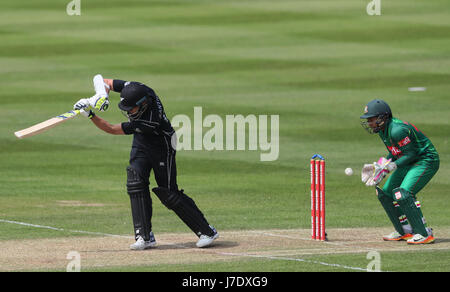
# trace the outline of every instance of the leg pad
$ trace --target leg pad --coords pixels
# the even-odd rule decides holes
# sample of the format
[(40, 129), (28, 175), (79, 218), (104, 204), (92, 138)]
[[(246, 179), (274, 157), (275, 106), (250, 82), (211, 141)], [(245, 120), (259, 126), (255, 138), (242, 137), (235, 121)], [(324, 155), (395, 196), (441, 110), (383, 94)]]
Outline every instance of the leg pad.
[(151, 224), (152, 210), (152, 204), (149, 191), (148, 186), (141, 178), (137, 172), (132, 166), (127, 168), (127, 191), (129, 195), (131, 204), (131, 209), (133, 221), (135, 236), (135, 240), (140, 236), (146, 241), (150, 240), (150, 233), (152, 228)]
[(397, 188), (393, 190), (394, 196), (408, 220), (413, 229), (413, 233), (420, 234), (425, 237), (429, 236), (426, 229), (425, 222), (423, 216), (421, 212), (417, 207), (415, 203), (415, 199), (413, 195), (408, 191), (402, 188)]
[(158, 197), (163, 204), (169, 209), (174, 211), (177, 215), (197, 236), (204, 235), (212, 236), (214, 232), (209, 225), (202, 212), (198, 208), (193, 200), (181, 191), (176, 190), (176, 191), (167, 189), (169, 188), (158, 187), (151, 189)]
[(404, 235), (404, 231), (401, 222), (399, 218), (403, 216), (398, 209), (400, 208), (395, 207), (392, 197), (387, 194), (382, 190), (378, 187), (376, 187), (376, 190), (377, 196), (379, 200), (395, 229), (399, 234)]

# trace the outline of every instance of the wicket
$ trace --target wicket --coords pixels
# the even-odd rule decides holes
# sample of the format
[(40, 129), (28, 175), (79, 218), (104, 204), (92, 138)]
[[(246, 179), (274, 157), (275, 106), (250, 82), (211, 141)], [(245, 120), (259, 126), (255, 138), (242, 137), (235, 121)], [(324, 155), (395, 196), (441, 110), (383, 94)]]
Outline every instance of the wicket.
[(325, 230), (325, 160), (320, 154), (315, 154), (311, 159), (310, 163), (311, 179), (311, 235), (312, 239), (324, 241), (327, 240)]

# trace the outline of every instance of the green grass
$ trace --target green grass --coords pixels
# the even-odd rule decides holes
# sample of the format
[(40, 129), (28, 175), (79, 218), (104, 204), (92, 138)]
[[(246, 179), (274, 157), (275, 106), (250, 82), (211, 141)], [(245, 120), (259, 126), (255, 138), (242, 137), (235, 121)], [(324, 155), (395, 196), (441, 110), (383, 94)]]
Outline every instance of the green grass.
[[(211, 223), (220, 230), (287, 228), (308, 228), (310, 224), (309, 203), (309, 159), (315, 152), (327, 157), (327, 224), (330, 228), (373, 227), (390, 226), (372, 190), (362, 185), (358, 175), (361, 166), (385, 154), (384, 146), (378, 137), (369, 135), (359, 126), (359, 118), (366, 103), (373, 98), (383, 98), (390, 104), (395, 116), (414, 123), (430, 137), (441, 157), (441, 168), (430, 184), (419, 195), (425, 216), (432, 228), (448, 227), (449, 202), (445, 196), (449, 189), (449, 158), (448, 135), (450, 128), (448, 117), (450, 82), (450, 9), (444, 0), (383, 2), (381, 17), (369, 17), (364, 10), (369, 1), (137, 1), (82, 1), (82, 16), (68, 16), (65, 11), (66, 1), (1, 2), (0, 9), (0, 218), (61, 228), (118, 234), (131, 234), (132, 226), (125, 180), (131, 137), (114, 137), (101, 132), (81, 117), (42, 134), (25, 140), (16, 140), (13, 132), (69, 110), (77, 100), (93, 94), (92, 78), (97, 72), (108, 78), (142, 81), (154, 88), (161, 97), (169, 119), (181, 113), (193, 117), (193, 106), (202, 106), (204, 115), (280, 115), (280, 153), (278, 161), (259, 162), (259, 151), (181, 151), (177, 153), (178, 183), (197, 203)], [(394, 263), (404, 257), (415, 271), (439, 270), (448, 271), (449, 250), (393, 255), (392, 271), (400, 267)], [(227, 263), (187, 267), (169, 266), (122, 268), (126, 270), (266, 271), (264, 260), (249, 260), (244, 263)], [(154, 213), (153, 224), (155, 232), (188, 232), (187, 228), (153, 196)], [(56, 237), (70, 234), (0, 223), (0, 240)], [(279, 262), (270, 267), (270, 271), (324, 270), (313, 265)], [(115, 124), (124, 120), (115, 106), (120, 98), (112, 93), (110, 110), (100, 115)], [(358, 263), (358, 255), (310, 257), (314, 260), (335, 260), (344, 264)], [(72, 200), (103, 204), (103, 207), (78, 207), (60, 206), (57, 201)], [(416, 259), (426, 255), (435, 257), (432, 265)], [(426, 92), (408, 92), (408, 87), (426, 86)], [(355, 176), (344, 176), (345, 167), (353, 167)]]
[[(227, 261), (219, 263), (208, 264), (208, 263), (185, 265), (149, 265), (141, 268), (140, 271), (153, 272), (227, 272), (231, 271), (236, 272), (255, 272), (255, 266), (258, 266), (258, 272), (308, 272), (312, 271), (323, 272), (343, 272), (351, 270), (356, 265), (357, 269), (352, 271), (360, 271), (366, 269), (370, 260), (367, 259), (367, 254), (361, 254), (316, 256), (304, 256), (295, 260), (276, 260), (250, 259), (244, 262), (240, 261)], [(415, 253), (409, 252), (397, 253), (390, 252), (380, 253), (381, 264), (379, 269), (384, 272), (395, 271), (421, 271), (423, 264), (419, 262), (404, 265), (405, 258), (412, 258), (416, 257)], [(446, 272), (450, 268), (448, 263), (450, 258), (448, 251), (428, 251), (420, 254), (428, 259), (429, 266), (428, 271), (437, 272)], [(135, 270), (135, 267), (109, 267), (107, 268), (94, 268), (83, 270), (87, 272), (129, 272)], [(374, 268), (369, 265), (369, 270)], [(340, 264), (336, 265), (337, 261)]]
[[(374, 266), (369, 266), (369, 263), (373, 258), (368, 259), (366, 253), (355, 253), (355, 254), (316, 256), (304, 256), (293, 258), (289, 260), (280, 259), (276, 260), (272, 259), (262, 259), (250, 258), (244, 261), (240, 260), (231, 260), (212, 263), (190, 264), (149, 264), (145, 266), (120, 266), (100, 267), (81, 269), (85, 272), (132, 272), (137, 270), (145, 272), (228, 272), (255, 272), (255, 266), (259, 267), (258, 272), (341, 272), (351, 271), (362, 272), (366, 269), (373, 270)], [(420, 261), (412, 262), (412, 261), (405, 265), (405, 258), (417, 258), (416, 252), (383, 252), (379, 254), (380, 262), (379, 267), (380, 271), (385, 272), (399, 271), (406, 272), (422, 271), (424, 265)], [(432, 272), (446, 272), (449, 268), (449, 255), (448, 251), (433, 250), (421, 252), (420, 256), (427, 259), (428, 266), (427, 271)]]

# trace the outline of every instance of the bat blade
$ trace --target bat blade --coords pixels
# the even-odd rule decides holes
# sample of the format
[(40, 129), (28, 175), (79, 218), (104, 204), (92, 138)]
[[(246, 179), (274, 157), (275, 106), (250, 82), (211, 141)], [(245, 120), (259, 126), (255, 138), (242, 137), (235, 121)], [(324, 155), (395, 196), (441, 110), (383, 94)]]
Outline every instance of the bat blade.
[(20, 139), (36, 135), (54, 127), (61, 123), (62, 123), (73, 118), (77, 116), (80, 112), (79, 110), (72, 110), (55, 117), (22, 130), (18, 131), (14, 133), (16, 137)]

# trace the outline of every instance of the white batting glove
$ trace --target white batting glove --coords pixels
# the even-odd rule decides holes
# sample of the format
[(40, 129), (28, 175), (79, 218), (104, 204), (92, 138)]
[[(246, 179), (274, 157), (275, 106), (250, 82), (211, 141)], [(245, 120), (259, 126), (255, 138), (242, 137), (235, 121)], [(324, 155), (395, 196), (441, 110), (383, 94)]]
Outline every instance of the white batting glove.
[(104, 95), (97, 94), (88, 99), (88, 100), (91, 107), (99, 111), (105, 111), (108, 109), (109, 105), (109, 100), (107, 94), (106, 96)]
[(73, 107), (74, 110), (89, 110), (90, 106), (91, 108), (89, 100), (85, 98), (83, 98), (76, 102)]
[(79, 110), (82, 115), (90, 119), (95, 115), (90, 108), (91, 108), (90, 104), (88, 99), (81, 99), (73, 106), (74, 110)]
[(91, 110), (80, 110), (80, 114), (81, 114), (87, 118), (92, 119), (95, 115), (95, 113)]

